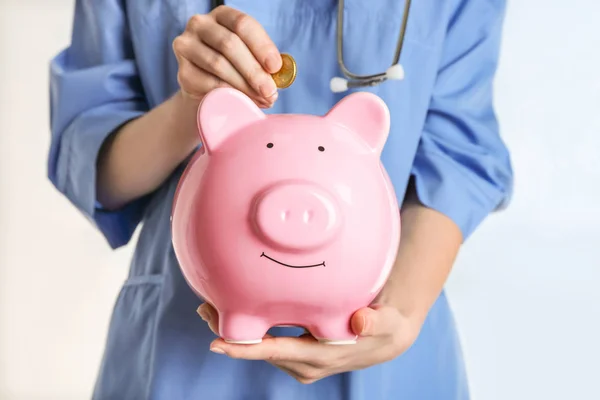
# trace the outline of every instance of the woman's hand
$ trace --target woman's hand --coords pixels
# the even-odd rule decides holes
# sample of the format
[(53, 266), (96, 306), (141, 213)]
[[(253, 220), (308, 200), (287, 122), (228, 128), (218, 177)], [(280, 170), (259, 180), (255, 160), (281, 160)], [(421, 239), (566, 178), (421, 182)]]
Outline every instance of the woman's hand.
[(280, 53), (263, 28), (255, 19), (233, 8), (225, 6), (218, 6), (210, 14), (193, 16), (188, 22), (185, 31), (173, 41), (173, 48), (179, 64), (178, 80), (182, 93), (198, 101), (209, 91), (218, 87), (232, 87), (246, 93), (259, 107), (266, 108), (271, 107), (277, 98), (277, 88), (270, 74), (277, 72), (283, 66)]
[[(235, 358), (268, 361), (303, 383), (311, 383), (333, 374), (362, 369), (396, 358), (407, 350), (415, 341), (432, 306), (440, 294), (462, 242), (461, 231), (451, 219), (437, 211), (425, 207), (417, 199), (414, 186), (410, 183), (402, 209), (402, 226), (403, 236), (391, 274), (373, 305), (356, 311), (351, 320), (351, 327), (359, 337), (356, 344), (341, 346), (321, 344), (308, 334), (297, 337), (276, 337), (266, 336), (259, 345), (239, 345), (227, 343), (220, 338), (211, 343), (211, 350)], [(200, 316), (209, 323), (210, 329), (218, 335), (218, 315), (213, 307), (204, 303), (197, 309)]]
[[(366, 368), (395, 358), (408, 349), (416, 339), (422, 325), (422, 321), (404, 316), (393, 306), (374, 305), (358, 310), (351, 319), (352, 330), (360, 337), (355, 345), (329, 345), (320, 343), (309, 334), (305, 334), (299, 337), (274, 337), (267, 335), (260, 344), (251, 345), (229, 344), (219, 338), (212, 342), (211, 351), (221, 353), (233, 358), (253, 360), (264, 360), (279, 368), (304, 384), (312, 383), (331, 375)], [(208, 322), (212, 331), (218, 335), (218, 314), (213, 307), (206, 303), (199, 307), (198, 312), (203, 319)]]

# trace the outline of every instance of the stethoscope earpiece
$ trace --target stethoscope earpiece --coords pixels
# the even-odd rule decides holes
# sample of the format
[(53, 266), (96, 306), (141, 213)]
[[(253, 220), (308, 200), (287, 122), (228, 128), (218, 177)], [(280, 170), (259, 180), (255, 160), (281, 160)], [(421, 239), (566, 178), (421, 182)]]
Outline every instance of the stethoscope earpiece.
[(332, 92), (337, 93), (344, 92), (348, 90), (348, 80), (340, 77), (335, 77), (331, 79), (330, 84), (330, 88)]
[(386, 80), (403, 80), (405, 75), (404, 70), (401, 64), (395, 64), (389, 68), (386, 72), (375, 77), (367, 79), (362, 79), (350, 80), (340, 77), (335, 77), (330, 80), (330, 88), (332, 92), (337, 93), (344, 92), (351, 88), (374, 86)]
[(388, 69), (385, 74), (387, 79), (394, 80), (403, 80), (405, 76), (404, 69), (402, 65), (398, 63), (398, 64), (393, 65), (389, 68)]

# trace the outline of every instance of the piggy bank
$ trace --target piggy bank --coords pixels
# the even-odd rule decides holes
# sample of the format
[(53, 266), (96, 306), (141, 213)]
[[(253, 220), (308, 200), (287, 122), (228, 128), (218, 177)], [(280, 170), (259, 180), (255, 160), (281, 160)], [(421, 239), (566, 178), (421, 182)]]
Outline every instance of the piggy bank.
[(393, 187), (379, 157), (388, 135), (390, 115), (385, 103), (376, 95), (365, 92), (348, 95), (323, 116), (291, 114), (267, 115), (244, 94), (234, 89), (220, 88), (207, 94), (198, 108), (197, 121), (202, 146), (191, 160), (178, 183), (172, 211), (172, 243), (184, 278), (195, 293), (214, 306), (219, 315), (219, 335), (229, 343), (259, 343), (270, 328), (276, 326), (304, 326), (317, 340), (332, 344), (352, 344), (357, 340), (349, 324), (353, 313), (372, 302), (386, 282), (395, 259), (400, 239), (400, 211)]

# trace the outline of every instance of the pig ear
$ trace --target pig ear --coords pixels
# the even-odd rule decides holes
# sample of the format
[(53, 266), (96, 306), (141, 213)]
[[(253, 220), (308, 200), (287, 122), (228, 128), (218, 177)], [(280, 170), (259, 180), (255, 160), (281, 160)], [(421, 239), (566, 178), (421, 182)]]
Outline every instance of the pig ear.
[(389, 110), (383, 100), (374, 94), (367, 92), (357, 92), (347, 96), (340, 101), (326, 114), (325, 118), (340, 124), (346, 127), (361, 136), (366, 143), (374, 152), (381, 153), (381, 152), (389, 134), (390, 120)]
[(252, 100), (240, 91), (230, 88), (217, 88), (206, 94), (199, 106), (197, 116), (198, 131), (203, 145), (208, 154), (214, 152), (221, 146), (224, 141), (244, 127), (252, 123), (266, 118), (266, 116), (255, 104)]

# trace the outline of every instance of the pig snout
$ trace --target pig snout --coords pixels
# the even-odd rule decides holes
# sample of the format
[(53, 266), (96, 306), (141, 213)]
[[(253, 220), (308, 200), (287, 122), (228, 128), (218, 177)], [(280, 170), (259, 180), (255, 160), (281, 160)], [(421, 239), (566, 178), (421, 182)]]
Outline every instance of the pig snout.
[(282, 183), (270, 188), (256, 197), (252, 219), (259, 232), (265, 240), (275, 247), (294, 251), (321, 247), (334, 238), (339, 231), (342, 216), (336, 201), (328, 192), (313, 184), (295, 183)]

